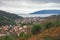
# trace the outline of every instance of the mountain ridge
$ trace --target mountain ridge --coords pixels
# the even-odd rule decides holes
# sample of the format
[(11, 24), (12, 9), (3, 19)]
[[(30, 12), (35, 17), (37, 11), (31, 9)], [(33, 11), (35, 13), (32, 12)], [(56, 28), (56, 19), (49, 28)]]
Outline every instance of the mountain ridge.
[(37, 11), (29, 14), (60, 14), (60, 10), (40, 10), (42, 11)]
[(0, 10), (0, 16), (3, 16), (4, 18), (16, 20), (14, 19), (21, 19), (23, 17), (16, 15), (18, 14), (11, 13), (4, 11)]

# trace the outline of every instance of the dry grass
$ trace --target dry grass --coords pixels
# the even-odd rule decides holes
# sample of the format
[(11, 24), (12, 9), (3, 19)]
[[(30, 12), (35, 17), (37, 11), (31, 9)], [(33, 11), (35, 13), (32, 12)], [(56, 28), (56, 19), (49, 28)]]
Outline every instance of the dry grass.
[(38, 40), (36, 39), (40, 40), (44, 40), (44, 38), (48, 36), (48, 37), (53, 38), (51, 39), (58, 37), (56, 36), (60, 35), (60, 27), (55, 27), (45, 30), (41, 33), (37, 35), (35, 35), (29, 38), (28, 40)]

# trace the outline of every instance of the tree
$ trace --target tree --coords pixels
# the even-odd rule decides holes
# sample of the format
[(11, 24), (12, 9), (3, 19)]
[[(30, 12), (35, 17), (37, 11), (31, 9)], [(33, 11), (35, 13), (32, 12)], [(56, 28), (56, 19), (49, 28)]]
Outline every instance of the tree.
[(37, 24), (36, 24), (32, 26), (32, 31), (31, 29), (32, 33), (32, 34), (36, 34), (40, 32), (41, 28), (41, 25)]

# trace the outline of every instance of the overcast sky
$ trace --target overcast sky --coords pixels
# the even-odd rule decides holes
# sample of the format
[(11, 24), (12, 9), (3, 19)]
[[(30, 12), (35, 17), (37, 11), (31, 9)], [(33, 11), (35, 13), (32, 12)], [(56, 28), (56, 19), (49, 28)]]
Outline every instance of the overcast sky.
[(50, 9), (54, 9), (58, 10), (56, 9), (60, 10), (60, 0), (0, 0), (0, 10), (2, 10), (13, 13), (20, 14), (27, 14), (37, 11), (41, 10), (45, 10), (46, 8), (46, 10)]

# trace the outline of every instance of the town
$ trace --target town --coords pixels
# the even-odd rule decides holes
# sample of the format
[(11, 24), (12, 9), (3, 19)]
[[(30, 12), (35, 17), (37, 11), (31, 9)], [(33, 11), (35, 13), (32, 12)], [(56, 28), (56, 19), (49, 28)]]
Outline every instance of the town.
[(31, 25), (34, 24), (39, 23), (40, 25), (40, 21), (41, 22), (45, 19), (42, 19), (38, 17), (39, 18), (35, 17), (33, 18), (27, 18), (16, 20), (15, 21), (17, 25), (2, 25), (2, 27), (0, 27), (0, 36), (5, 36), (7, 34), (8, 35), (13, 33), (18, 35), (19, 37), (21, 32), (27, 33), (31, 33)]

